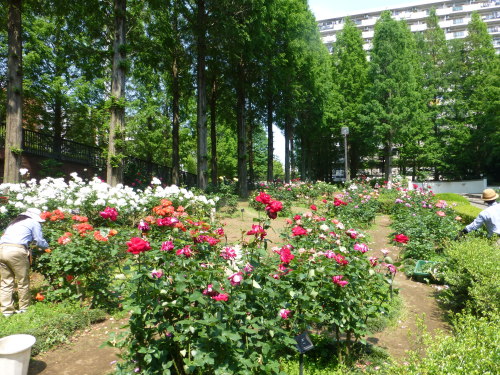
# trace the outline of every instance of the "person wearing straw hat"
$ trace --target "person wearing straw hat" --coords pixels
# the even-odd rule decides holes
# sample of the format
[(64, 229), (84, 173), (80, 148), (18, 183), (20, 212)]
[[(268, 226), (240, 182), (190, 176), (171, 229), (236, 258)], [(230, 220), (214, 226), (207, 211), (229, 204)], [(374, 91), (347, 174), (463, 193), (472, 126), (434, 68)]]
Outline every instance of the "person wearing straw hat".
[(496, 237), (497, 241), (497, 245), (500, 245), (500, 205), (496, 201), (499, 196), (493, 189), (488, 188), (483, 191), (482, 195), (482, 199), (488, 206), (485, 210), (481, 211), (474, 221), (465, 227), (462, 231), (465, 234), (478, 229), (484, 224), (488, 233), (488, 237)]
[[(40, 223), (45, 221), (40, 217), (41, 211), (35, 208), (29, 208), (9, 223), (9, 224), (0, 240), (0, 310), (4, 316), (10, 316), (16, 312), (21, 313), (25, 312), (30, 304), (29, 275), (31, 252), (29, 245), (33, 240), (41, 248), (48, 248), (48, 243), (43, 237), (42, 231)], [(19, 310), (15, 311), (13, 296), (15, 279), (17, 279), (19, 303)]]

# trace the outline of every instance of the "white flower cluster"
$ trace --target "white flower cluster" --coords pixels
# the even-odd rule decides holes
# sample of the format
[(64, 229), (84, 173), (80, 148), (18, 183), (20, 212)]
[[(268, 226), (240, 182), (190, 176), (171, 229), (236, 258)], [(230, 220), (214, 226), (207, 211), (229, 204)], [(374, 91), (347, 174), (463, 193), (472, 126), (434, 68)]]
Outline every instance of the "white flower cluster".
[(64, 211), (68, 211), (85, 207), (99, 210), (109, 206), (115, 207), (123, 214), (132, 214), (149, 210), (162, 199), (174, 200), (185, 207), (191, 207), (197, 209), (203, 209), (209, 212), (215, 205), (216, 199), (209, 199), (202, 195), (197, 195), (186, 189), (175, 186), (162, 187), (157, 178), (153, 179), (151, 185), (144, 190), (134, 190), (130, 187), (119, 184), (113, 187), (96, 177), (86, 183), (76, 172), (71, 174), (71, 179), (67, 182), (62, 178), (43, 178), (39, 183), (34, 179), (18, 184), (0, 184), (0, 191), (9, 196), (8, 204), (0, 206), (0, 214), (6, 214), (11, 207), (13, 212), (23, 210), (29, 207), (34, 207), (44, 210), (60, 209)]

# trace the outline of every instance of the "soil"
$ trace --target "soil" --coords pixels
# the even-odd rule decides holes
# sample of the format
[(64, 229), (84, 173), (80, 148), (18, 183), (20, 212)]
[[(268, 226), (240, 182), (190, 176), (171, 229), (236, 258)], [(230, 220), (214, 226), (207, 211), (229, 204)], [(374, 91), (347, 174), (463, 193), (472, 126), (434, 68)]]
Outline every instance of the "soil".
[[(441, 286), (417, 282), (407, 278), (403, 272), (397, 272), (394, 282), (394, 287), (398, 290), (403, 302), (403, 310), (396, 326), (388, 328), (368, 338), (367, 341), (387, 350), (391, 357), (397, 360), (403, 359), (407, 350), (417, 350), (418, 341), (415, 336), (421, 336), (416, 322), (421, 318), (429, 333), (434, 334), (437, 330), (448, 331), (449, 327), (444, 320), (444, 312), (438, 305), (436, 298), (437, 291)], [(388, 237), (391, 232), (389, 216), (377, 216), (374, 228), (368, 231), (371, 241), (369, 245), (370, 251), (365, 254), (369, 256), (383, 257), (382, 249), (391, 251), (388, 255), (396, 262), (399, 258), (400, 248), (388, 244)]]
[[(75, 374), (84, 375), (107, 375), (112, 373), (117, 356), (117, 349), (103, 345), (109, 338), (109, 334), (120, 329), (127, 321), (110, 319), (94, 325), (87, 329), (74, 335), (70, 342), (47, 352), (41, 354), (31, 359), (28, 375), (71, 375)], [(443, 319), (443, 312), (437, 304), (435, 297), (436, 291), (435, 287), (413, 281), (407, 278), (402, 272), (398, 272), (395, 278), (395, 287), (398, 288), (403, 301), (403, 313), (397, 325), (367, 338), (368, 342), (372, 343), (385, 349), (397, 360), (403, 358), (407, 350), (415, 349), (414, 341), (410, 335), (418, 332), (416, 323), (418, 318), (423, 318), (429, 332), (433, 332), (437, 329), (448, 330), (447, 326)], [(241, 202), (239, 206), (239, 213), (227, 218), (222, 219), (229, 243), (249, 239), (246, 233), (260, 216), (248, 206), (248, 202)], [(388, 244), (388, 236), (391, 232), (389, 218), (385, 216), (378, 216), (374, 228), (368, 231), (371, 239), (369, 256), (382, 256), (381, 249), (386, 249), (390, 251), (390, 256), (396, 261), (399, 255), (399, 249)], [(278, 218), (272, 222), (271, 228), (267, 230), (270, 248), (281, 244), (280, 233), (287, 223), (284, 218)]]

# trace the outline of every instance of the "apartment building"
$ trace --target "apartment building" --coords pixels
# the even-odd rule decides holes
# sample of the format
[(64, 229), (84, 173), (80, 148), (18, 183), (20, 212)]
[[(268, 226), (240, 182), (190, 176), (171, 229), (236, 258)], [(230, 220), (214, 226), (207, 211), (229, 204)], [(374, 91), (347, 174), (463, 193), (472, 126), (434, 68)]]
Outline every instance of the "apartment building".
[(357, 13), (349, 13), (337, 17), (317, 21), (322, 39), (330, 50), (336, 39), (336, 35), (343, 27), (344, 18), (350, 17), (362, 32), (365, 50), (371, 50), (374, 33), (374, 26), (383, 11), (390, 10), (393, 18), (397, 20), (406, 20), (412, 32), (420, 32), (426, 29), (426, 20), (432, 8), (436, 9), (440, 27), (444, 29), (447, 40), (463, 38), (467, 36), (467, 25), (471, 19), (472, 12), (477, 11), (487, 25), (488, 31), (493, 39), (493, 44), (497, 52), (500, 53), (500, 1), (480, 0), (470, 0), (430, 1), (422, 0), (418, 2), (408, 3), (393, 7), (370, 9)]

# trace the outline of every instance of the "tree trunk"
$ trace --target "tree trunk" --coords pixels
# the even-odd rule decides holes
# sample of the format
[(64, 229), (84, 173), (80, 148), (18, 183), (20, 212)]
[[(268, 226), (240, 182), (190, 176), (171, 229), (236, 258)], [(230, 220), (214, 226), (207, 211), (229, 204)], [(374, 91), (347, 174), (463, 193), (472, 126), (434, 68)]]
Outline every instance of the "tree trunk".
[[(60, 158), (63, 133), (62, 104), (62, 91), (59, 85), (57, 86), (55, 94), (53, 112), (54, 112), (53, 123), (53, 152), (56, 156), (56, 158)], [(54, 47), (54, 51), (56, 55), (55, 62), (55, 77), (59, 79), (63, 74), (63, 58), (60, 48), (60, 34), (59, 30), (56, 30)], [(61, 26), (61, 24), (58, 19), (55, 24)]]
[(114, 5), (115, 31), (113, 46), (113, 60), (111, 90), (111, 112), (108, 149), (107, 170), (107, 181), (111, 186), (115, 186), (123, 181), (123, 150), (125, 119), (125, 89), (126, 67), (126, 52), (125, 48), (126, 44), (126, 0), (114, 0)]
[[(180, 90), (177, 57), (177, 50), (172, 57), (172, 72), (171, 70), (172, 78), (172, 170), (171, 183), (178, 186), (180, 182), (180, 167), (179, 144), (179, 137), (180, 119), (179, 115), (180, 107)], [(173, 31), (176, 37), (175, 43), (177, 44), (178, 40), (178, 21), (177, 23), (178, 15), (176, 10), (177, 8), (174, 3), (173, 26)]]
[(5, 143), (5, 154), (3, 183), (18, 183), (20, 180), (19, 170), (21, 166), (22, 128), (22, 80), (23, 76), (22, 67), (22, 31), (21, 14), (22, 0), (10, 0), (8, 14), (8, 71), (7, 94), (6, 130)]
[(237, 114), (237, 127), (238, 149), (237, 161), (238, 167), (238, 178), (239, 196), (242, 198), (248, 198), (247, 173), (247, 152), (246, 145), (247, 137), (246, 133), (245, 114), (245, 71), (243, 61), (240, 61), (237, 68), (237, 82), (236, 86), (237, 102), (237, 106), (236, 110)]
[(271, 95), (269, 95), (267, 103), (267, 131), (268, 135), (267, 156), (267, 181), (270, 182), (274, 180), (274, 173), (273, 169), (274, 165), (274, 152), (273, 121), (273, 101)]
[(210, 114), (211, 124), (210, 128), (211, 134), (211, 177), (212, 183), (215, 187), (218, 183), (218, 165), (217, 150), (216, 115), (217, 93), (217, 83), (215, 77), (213, 79), (211, 92), (210, 105)]
[(297, 178), (296, 177), (296, 161), (295, 154), (294, 133), (294, 129), (293, 124), (290, 123), (289, 138), (290, 145), (289, 143), (290, 153), (289, 152), (290, 157), (290, 175), (291, 179)]
[(206, 43), (205, 28), (207, 24), (205, 5), (205, 0), (197, 0), (197, 19), (199, 28), (197, 38), (197, 184), (198, 188), (205, 190), (207, 186), (208, 161), (207, 144), (207, 106), (206, 83)]
[(384, 176), (385, 180), (389, 182), (392, 181), (392, 150), (393, 146), (392, 141), (391, 139), (388, 139), (386, 143), (384, 151), (385, 155), (384, 172)]
[[(248, 170), (249, 180), (252, 184), (255, 179), (254, 164), (254, 149), (253, 136), (254, 130), (253, 117), (251, 114), (251, 110), (247, 110), (246, 112), (248, 120), (248, 127), (247, 136), (248, 144), (247, 148), (248, 152)], [(249, 109), (251, 106), (249, 103)]]
[(288, 183), (290, 182), (290, 147), (291, 141), (290, 143), (291, 133), (291, 124), (292, 120), (290, 115), (286, 113), (285, 118), (285, 130), (284, 134), (285, 140), (285, 182)]

